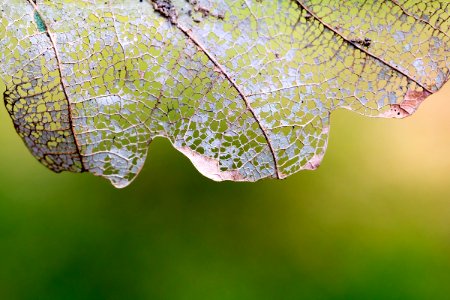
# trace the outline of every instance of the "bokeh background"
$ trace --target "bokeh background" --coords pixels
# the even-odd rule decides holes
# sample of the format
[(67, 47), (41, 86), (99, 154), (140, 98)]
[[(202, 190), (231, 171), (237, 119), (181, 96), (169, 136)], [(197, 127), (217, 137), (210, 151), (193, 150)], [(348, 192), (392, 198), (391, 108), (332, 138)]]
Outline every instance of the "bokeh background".
[(201, 176), (186, 158), (161, 139), (152, 143), (148, 160), (142, 173), (131, 186), (123, 190), (114, 189), (107, 181), (87, 174), (53, 174), (35, 161), (15, 132), (4, 107), (0, 108), (0, 299), (311, 299), (449, 299), (450, 288), (450, 83), (446, 88), (426, 101), (414, 116), (403, 120), (369, 119), (348, 111), (339, 111), (333, 114), (330, 140), (327, 154), (319, 170), (301, 172), (283, 181), (268, 180), (255, 183), (215, 183)]

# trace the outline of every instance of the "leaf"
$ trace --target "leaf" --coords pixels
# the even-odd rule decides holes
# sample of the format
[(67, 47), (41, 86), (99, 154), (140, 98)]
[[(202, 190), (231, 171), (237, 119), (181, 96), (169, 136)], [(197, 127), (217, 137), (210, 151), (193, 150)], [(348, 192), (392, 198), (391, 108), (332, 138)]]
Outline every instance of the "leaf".
[(53, 171), (89, 172), (107, 178), (117, 187), (127, 186), (142, 169), (150, 142), (158, 136), (166, 137), (206, 176), (216, 180), (254, 181), (263, 178), (284, 178), (300, 170), (317, 168), (325, 152), (329, 130), (330, 113), (341, 107), (369, 116), (404, 117), (412, 114), (426, 97), (439, 90), (449, 77), (449, 1), (331, 1), (283, 0), (275, 1), (247, 0), (57, 1), (0, 1), (1, 12), (0, 33), (0, 76), (6, 85), (5, 103), (17, 131), (36, 158)]

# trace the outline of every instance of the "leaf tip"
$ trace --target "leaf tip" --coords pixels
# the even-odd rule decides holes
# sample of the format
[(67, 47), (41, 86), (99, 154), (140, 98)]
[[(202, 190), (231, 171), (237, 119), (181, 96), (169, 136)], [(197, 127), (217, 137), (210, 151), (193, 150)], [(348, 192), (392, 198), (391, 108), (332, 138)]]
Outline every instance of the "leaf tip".
[(322, 161), (324, 156), (324, 153), (318, 153), (320, 154), (316, 154), (301, 168), (304, 170), (314, 170), (318, 169), (321, 164)]
[(222, 171), (220, 167), (219, 161), (196, 152), (190, 148), (186, 146), (176, 148), (187, 157), (202, 175), (215, 181), (224, 181), (228, 180), (235, 181), (245, 181), (246, 179), (238, 170), (234, 170)]

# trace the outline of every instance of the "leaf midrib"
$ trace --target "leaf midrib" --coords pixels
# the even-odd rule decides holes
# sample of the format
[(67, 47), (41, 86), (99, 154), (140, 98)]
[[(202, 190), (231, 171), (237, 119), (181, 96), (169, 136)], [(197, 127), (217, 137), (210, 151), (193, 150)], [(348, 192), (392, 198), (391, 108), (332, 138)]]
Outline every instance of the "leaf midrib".
[(229, 82), (232, 86), (237, 92), (244, 102), (247, 109), (252, 115), (253, 118), (258, 125), (265, 139), (273, 160), (274, 167), (276, 178), (279, 179), (283, 178), (283, 176), (278, 165), (278, 161), (276, 156), (276, 152), (272, 144), (268, 135), (267, 130), (262, 124), (256, 113), (250, 104), (250, 102), (244, 92), (240, 88), (236, 82), (228, 73), (225, 69), (214, 56), (214, 55), (207, 50), (197, 38), (193, 35), (192, 31), (186, 28), (181, 24), (172, 18), (170, 20), (166, 14), (158, 10), (158, 8), (154, 6), (152, 0), (147, 0), (157, 13), (158, 13), (167, 20), (176, 28), (180, 31), (192, 42), (201, 50), (220, 72)]
[(315, 14), (315, 12), (308, 7), (308, 6), (304, 4), (299, 0), (292, 0), (295, 2), (303, 9), (310, 14), (313, 18), (319, 22), (327, 29), (331, 31), (336, 35), (343, 39), (347, 43), (355, 48), (356, 48), (370, 57), (374, 59), (387, 66), (408, 79), (415, 83), (425, 91), (433, 95), (433, 92), (423, 84), (409, 75), (402, 71), (397, 67), (392, 65), (383, 59), (377, 56), (358, 44), (353, 42), (341, 33), (335, 29), (329, 24), (325, 22)]
[(78, 140), (76, 133), (75, 135), (75, 130), (73, 122), (73, 114), (71, 104), (68, 96), (67, 89), (64, 83), (62, 72), (62, 65), (56, 45), (56, 42), (49, 28), (41, 14), (37, 5), (34, 1), (28, 0), (28, 1), (38, 15), (41, 20), (45, 26), (45, 32), (49, 39), (55, 54), (55, 58), (57, 63), (57, 68), (60, 79), (61, 88), (67, 101), (69, 118), (69, 124), (75, 144), (77, 154), (79, 158), (81, 164), (81, 168), (80, 172), (86, 172), (87, 170), (84, 163), (83, 157), (81, 153), (80, 144)]

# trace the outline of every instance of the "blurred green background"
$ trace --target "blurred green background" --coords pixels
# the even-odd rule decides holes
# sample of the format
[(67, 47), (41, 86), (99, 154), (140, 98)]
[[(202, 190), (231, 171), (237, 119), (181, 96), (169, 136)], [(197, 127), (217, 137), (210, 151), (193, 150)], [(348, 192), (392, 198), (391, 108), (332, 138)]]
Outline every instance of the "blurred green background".
[(315, 172), (301, 172), (283, 181), (268, 180), (256, 183), (215, 183), (201, 176), (182, 155), (161, 139), (152, 143), (148, 161), (142, 173), (131, 186), (123, 190), (116, 190), (105, 180), (85, 174), (53, 174), (34, 160), (15, 132), (3, 106), (0, 110), (1, 147), (0, 156), (0, 299), (319, 299), (448, 299), (450, 290), (450, 84), (446, 89), (426, 101), (416, 115), (403, 121), (364, 118), (346, 110), (333, 113), (331, 136), (327, 154), (321, 167)]

